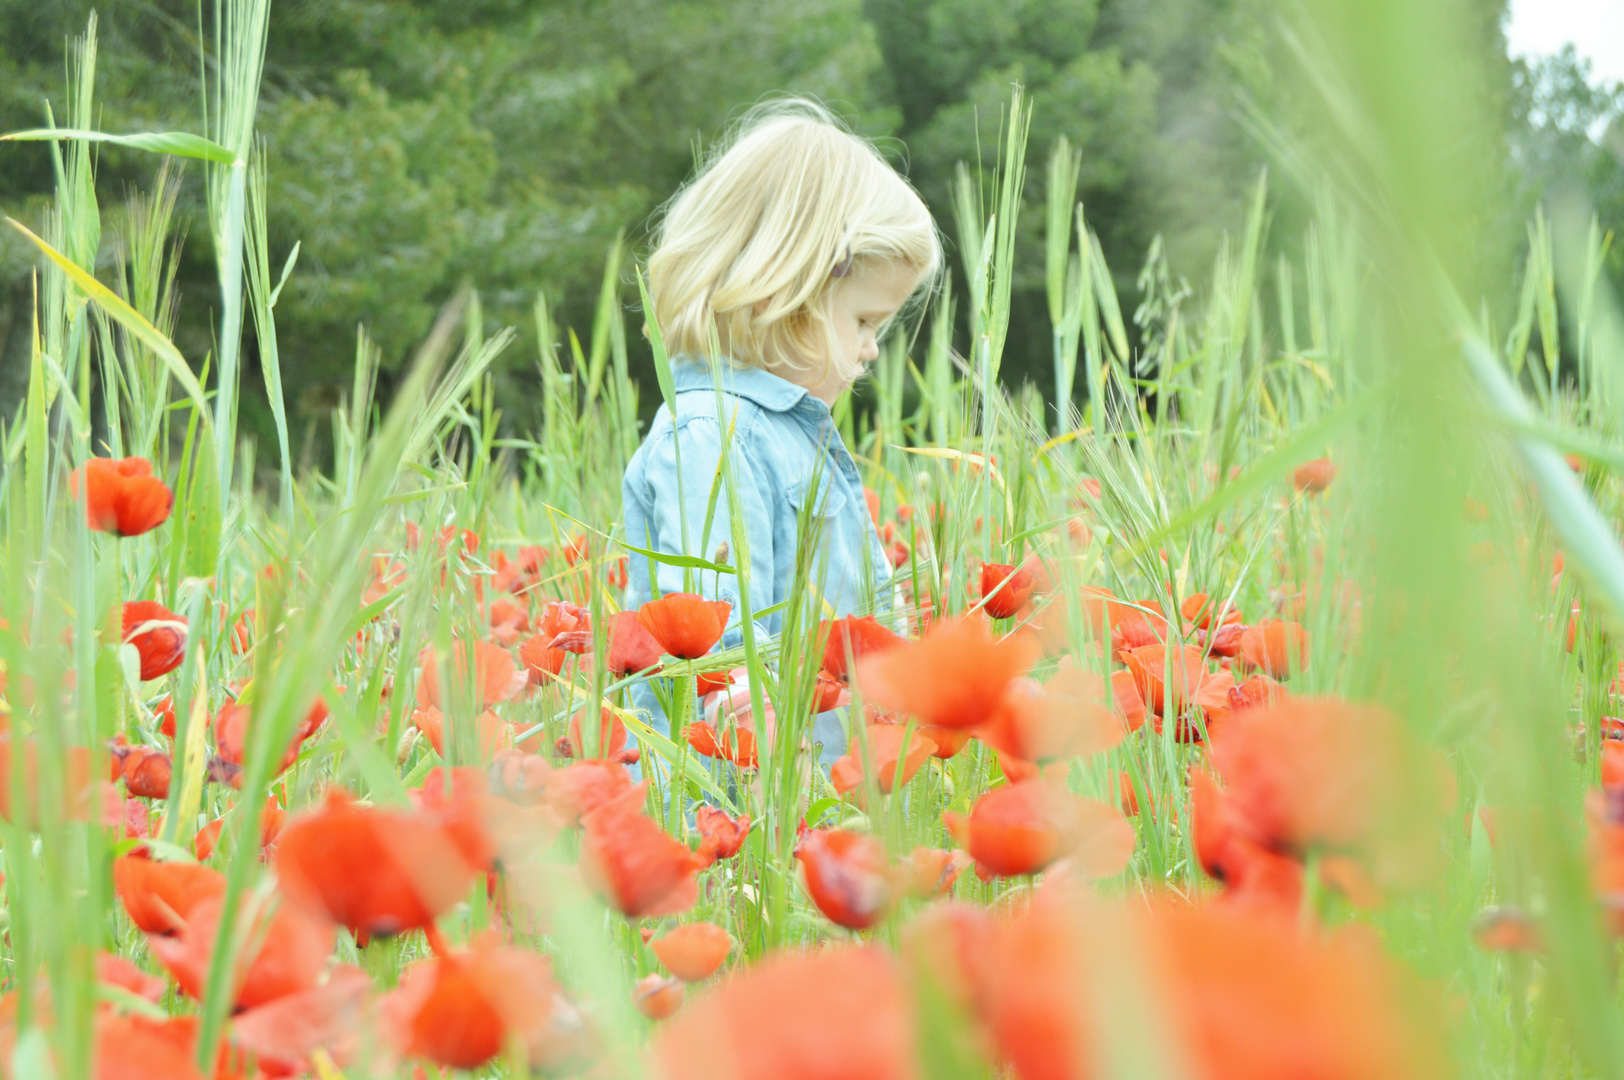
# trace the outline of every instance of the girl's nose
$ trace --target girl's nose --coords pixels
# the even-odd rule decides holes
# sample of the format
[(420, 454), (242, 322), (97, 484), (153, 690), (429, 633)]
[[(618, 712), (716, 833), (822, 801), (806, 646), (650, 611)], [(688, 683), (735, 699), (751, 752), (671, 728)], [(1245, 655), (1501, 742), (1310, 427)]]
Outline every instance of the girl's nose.
[(859, 357), (862, 362), (867, 363), (875, 361), (878, 356), (878, 351), (877, 339), (872, 335), (865, 334), (862, 338)]

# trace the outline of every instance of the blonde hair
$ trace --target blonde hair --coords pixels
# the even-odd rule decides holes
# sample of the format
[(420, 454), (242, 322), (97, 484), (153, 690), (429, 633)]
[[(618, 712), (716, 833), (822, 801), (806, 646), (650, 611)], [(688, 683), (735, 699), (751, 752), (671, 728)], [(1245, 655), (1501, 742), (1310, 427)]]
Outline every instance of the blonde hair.
[(822, 105), (792, 97), (753, 108), (669, 205), (647, 266), (655, 318), (671, 355), (709, 356), (713, 331), (724, 353), (740, 364), (808, 370), (835, 364), (832, 374), (849, 382), (861, 373), (832, 356), (827, 308), (831, 288), (859, 264), (899, 262), (916, 271), (923, 286), (932, 280), (941, 261), (940, 239), (922, 199), (868, 142), (848, 132)]

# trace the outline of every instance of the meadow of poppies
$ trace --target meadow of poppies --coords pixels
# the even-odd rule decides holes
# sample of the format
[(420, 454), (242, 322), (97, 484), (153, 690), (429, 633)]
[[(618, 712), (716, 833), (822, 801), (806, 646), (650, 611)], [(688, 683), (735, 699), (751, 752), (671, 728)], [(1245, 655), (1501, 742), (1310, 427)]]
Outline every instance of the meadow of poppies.
[[(331, 467), (298, 467), (281, 407), (275, 300), (295, 261), (274, 267), (253, 115), (265, 5), (225, 4), (205, 134), (124, 139), (204, 173), (223, 288), (216, 354), (187, 358), (170, 342), (173, 172), (161, 165), (125, 210), (95, 204), (94, 49), (81, 44), (60, 133), (31, 133), (0, 153), (51, 155), (61, 186), (43, 233), (16, 228), (41, 258), (28, 402), (4, 427), (0, 588), (0, 1074), (22, 1078), (571, 1076), (825, 1080), (957, 1077), (1423, 1078), (1624, 1076), (1618, 942), (1624, 930), (1624, 672), (1612, 630), (1624, 599), (1613, 372), (1624, 338), (1599, 273), (1611, 239), (1579, 220), (1537, 221), (1507, 316), (1461, 301), (1477, 265), (1457, 243), (1471, 197), (1449, 187), (1444, 141), (1400, 137), (1448, 117), (1363, 90), (1387, 78), (1421, 96), (1437, 73), (1356, 49), (1327, 95), (1358, 116), (1300, 241), (1270, 266), (1271, 188), (1261, 179), (1247, 223), (1193, 294), (1152, 260), (1138, 313), (1124, 312), (1076, 196), (1069, 148), (1027, 181), (1024, 102), (1015, 94), (985, 191), (967, 175), (955, 208), (969, 295), (936, 295), (919, 336), (894, 335), (856, 405), (836, 406), (896, 577), (868, 588), (874, 615), (832, 618), (807, 558), (776, 637), (719, 647), (729, 621), (760, 616), (703, 599), (745, 538), (729, 537), (704, 559), (646, 551), (618, 532), (620, 471), (641, 435), (624, 334), (579, 345), (536, 303), (546, 424), (526, 438), (504, 431), (489, 369), (512, 336), (485, 334), (473, 296), (451, 302), (386, 405), (374, 400), (379, 358), (361, 334), (352, 389), (331, 417)], [(1057, 384), (1087, 387), (1082, 411), (998, 384), (1022, 183), (1047, 191), (1046, 247)], [(237, 444), (235, 410), (248, 326), (279, 426), (275, 446)], [(691, 588), (626, 608), (632, 559), (674, 561)], [(605, 270), (604, 311), (637, 303), (641, 277), (617, 249)], [(815, 715), (842, 717), (841, 745), (824, 748)], [(948, 348), (956, 311), (970, 330), (964, 356)], [(651, 724), (643, 686), (671, 720)]]

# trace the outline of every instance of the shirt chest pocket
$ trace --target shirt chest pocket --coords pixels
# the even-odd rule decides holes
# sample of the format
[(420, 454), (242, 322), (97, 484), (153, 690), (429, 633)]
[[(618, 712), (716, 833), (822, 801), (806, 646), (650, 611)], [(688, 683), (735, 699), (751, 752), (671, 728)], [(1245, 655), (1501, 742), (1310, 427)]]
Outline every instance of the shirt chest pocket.
[(832, 473), (825, 472), (815, 478), (809, 477), (792, 484), (786, 492), (787, 499), (799, 518), (806, 518), (826, 525), (841, 518), (845, 511), (848, 500), (841, 485), (837, 483)]

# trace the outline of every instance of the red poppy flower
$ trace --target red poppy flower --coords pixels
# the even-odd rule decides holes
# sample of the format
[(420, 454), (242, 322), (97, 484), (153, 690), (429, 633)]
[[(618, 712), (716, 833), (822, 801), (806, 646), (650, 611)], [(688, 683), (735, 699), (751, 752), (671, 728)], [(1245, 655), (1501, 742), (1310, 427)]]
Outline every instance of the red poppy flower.
[(724, 735), (719, 736), (710, 720), (702, 720), (684, 726), (684, 737), (691, 748), (702, 756), (727, 760), (742, 769), (752, 769), (760, 766), (754, 729), (748, 723), (738, 722)]
[(1035, 580), (1028, 570), (1002, 564), (984, 563), (981, 568), (980, 585), (983, 608), (990, 617), (1000, 619), (1013, 618), (1030, 598), (1035, 588)]
[(709, 921), (681, 925), (662, 936), (651, 941), (650, 945), (656, 955), (671, 974), (685, 982), (703, 981), (718, 970), (732, 949), (733, 941), (725, 930)]
[(850, 704), (850, 694), (843, 683), (820, 670), (815, 677), (811, 710), (814, 713), (824, 713)]
[(144, 856), (131, 854), (113, 860), (113, 881), (115, 889), (133, 923), (148, 934), (171, 934), (179, 932), (194, 908), (203, 901), (224, 894), (226, 882), (223, 874), (208, 867), (184, 862), (156, 862)]
[[(600, 721), (595, 758), (627, 764), (635, 763), (641, 758), (637, 747), (627, 748), (628, 732), (617, 714), (605, 705), (600, 710)], [(568, 752), (567, 757), (586, 758), (587, 754), (581, 721), (582, 710), (578, 710), (570, 719), (568, 736), (562, 741)]]
[(157, 678), (179, 667), (183, 660), (187, 642), (188, 624), (186, 619), (154, 601), (125, 602), (122, 611), (122, 641), (135, 647), (140, 657), (140, 678), (145, 681)]
[(529, 673), (531, 684), (541, 685), (551, 676), (558, 676), (570, 652), (552, 646), (553, 640), (564, 633), (590, 631), (590, 616), (588, 612), (569, 602), (561, 601), (548, 604), (544, 610), (535, 636), (522, 643), (519, 648), (519, 659)]
[(1275, 679), (1286, 679), (1294, 672), (1303, 670), (1308, 666), (1309, 646), (1309, 635), (1298, 623), (1270, 620), (1248, 628), (1243, 634), (1241, 641), (1241, 656), (1246, 668), (1260, 670)]
[(879, 950), (845, 946), (816, 951), (780, 953), (746, 969), (694, 1003), (662, 1029), (653, 1046), (657, 1080), (875, 1080), (919, 1080), (912, 1007), (893, 959)]
[(1207, 630), (1212, 628), (1215, 615), (1220, 627), (1238, 624), (1241, 620), (1241, 613), (1237, 608), (1230, 606), (1226, 600), (1220, 614), (1218, 610), (1219, 602), (1213, 600), (1205, 593), (1198, 592), (1188, 595), (1180, 606), (1180, 614), (1192, 629)]
[[(40, 795), (38, 775), (38, 747), (33, 737), (22, 739), (24, 790), (21, 808), (15, 806), (12, 788), (12, 756), (14, 739), (5, 729), (6, 714), (0, 712), (0, 816), (31, 829), (37, 826), (40, 813)], [(89, 747), (71, 746), (65, 749), (64, 788), (58, 814), (69, 820), (90, 821), (96, 809), (95, 797), (101, 792), (112, 790), (99, 788), (93, 782), (93, 776), (104, 775), (109, 766), (95, 762)]]
[[(485, 709), (473, 720), (475, 747), (483, 758), (493, 758), (504, 749), (511, 748), (513, 728), (489, 709)], [(414, 709), (409, 718), (411, 725), (421, 732), (438, 754), (446, 757), (446, 719), (439, 708)], [(459, 727), (459, 722), (451, 725), (454, 730)]]
[(530, 622), (528, 614), (525, 609), (511, 600), (503, 598), (496, 598), (491, 601), (489, 608), (489, 620), (492, 638), (499, 644), (505, 647), (510, 646), (530, 630)]
[(916, 732), (909, 734), (905, 749), (903, 739), (906, 729), (903, 725), (881, 724), (868, 726), (866, 730), (867, 748), (865, 752), (862, 736), (853, 735), (848, 753), (833, 764), (830, 777), (835, 790), (844, 795), (860, 789), (865, 773), (865, 763), (869, 766), (880, 791), (888, 795), (899, 782), (897, 774), (900, 761), (902, 774), (899, 785), (906, 786), (924, 762), (933, 755), (937, 744)]
[[(262, 810), (260, 822), (260, 843), (261, 857), (265, 858), (274, 845), (287, 820), (287, 813), (276, 802), (274, 796), (269, 796)], [(220, 837), (226, 824), (226, 818), (222, 817), (209, 823), (202, 828), (194, 839), (193, 850), (199, 861), (207, 861), (218, 847)]]
[(1298, 465), (1293, 474), (1293, 482), (1296, 490), (1309, 494), (1320, 494), (1328, 488), (1336, 476), (1338, 469), (1336, 465), (1327, 458), (1319, 458)]
[(1193, 849), (1202, 870), (1225, 885), (1225, 899), (1231, 903), (1269, 908), (1284, 912), (1295, 912), (1301, 904), (1303, 867), (1293, 859), (1261, 846), (1246, 832), (1234, 808), (1206, 770), (1193, 766), (1190, 771), (1191, 798), (1189, 814)]
[(175, 704), (171, 694), (166, 693), (153, 702), (151, 708), (154, 716), (159, 722), (159, 732), (167, 737), (174, 738), (176, 734)]
[(674, 977), (661, 976), (657, 973), (651, 973), (638, 981), (634, 986), (632, 994), (634, 1003), (640, 1013), (652, 1020), (667, 1020), (680, 1009), (685, 999), (685, 987), (682, 981)]
[(463, 897), (481, 869), (468, 858), (453, 835), (430, 814), (356, 805), (341, 789), (333, 788), (321, 808), (295, 817), (283, 830), (277, 845), (276, 864), (282, 892), (288, 899), (353, 930), (380, 936), (423, 927)]
[(683, 659), (695, 659), (705, 655), (719, 641), (726, 626), (732, 605), (724, 601), (710, 601), (699, 595), (688, 593), (673, 593), (645, 603), (636, 613), (638, 621), (655, 639), (665, 653)]
[(1473, 922), (1471, 930), (1474, 941), (1482, 948), (1493, 951), (1539, 953), (1545, 950), (1544, 940), (1537, 924), (1527, 913), (1511, 907), (1490, 907), (1481, 912)]
[(558, 1070), (579, 1053), (584, 1025), (581, 1017), (563, 997), (552, 976), (551, 965), (544, 955), (498, 944), (493, 935), (477, 937), (466, 950), (448, 951), (408, 966), (397, 989), (386, 996), (381, 1008), (384, 1031), (400, 1052), (451, 1068), (475, 1070), (511, 1045), (520, 1046), (530, 1067), (543, 1073)]
[(734, 670), (696, 675), (696, 695), (702, 699), (711, 693), (724, 692), (736, 682)]
[(943, 817), (950, 831), (988, 873), (1007, 876), (1034, 873), (1048, 865), (1059, 854), (1059, 833), (1050, 813), (1051, 791), (1040, 783), (1005, 785), (991, 790), (978, 799), (967, 819), (948, 811)]
[(546, 786), (545, 801), (567, 824), (574, 824), (584, 815), (612, 801), (626, 792), (634, 785), (624, 766), (614, 763), (590, 760), (577, 762), (553, 772)]
[(430, 769), (417, 787), (408, 790), (412, 805), (440, 824), (468, 861), (483, 870), (492, 870), (496, 851), (490, 824), (497, 805), (489, 790), (488, 774), (485, 770), (468, 767), (446, 768), (442, 766)]
[(962, 750), (974, 733), (971, 729), (959, 728), (947, 728), (924, 724), (917, 729), (919, 735), (932, 743), (933, 747), (932, 756), (945, 761), (954, 757)]
[(1176, 716), (1192, 698), (1201, 685), (1207, 673), (1202, 650), (1195, 646), (1185, 646), (1170, 651), (1159, 644), (1125, 651), (1123, 659), (1150, 712), (1157, 716), (1166, 715), (1169, 710)]
[(145, 533), (161, 524), (169, 517), (173, 504), (173, 493), (162, 481), (153, 476), (150, 462), (143, 458), (129, 457), (124, 459), (92, 458), (70, 476), (70, 491), (74, 498), (80, 497), (82, 480), (87, 520), (91, 528), (128, 537)]
[(112, 750), (112, 761), (119, 774), (117, 779), (123, 779), (130, 795), (139, 798), (167, 799), (173, 764), (169, 755), (152, 747), (142, 746), (118, 746)]
[(1251, 628), (1238, 622), (1225, 624), (1206, 636), (1203, 642), (1209, 655), (1222, 658), (1235, 658), (1241, 655), (1245, 636)]
[(95, 964), (95, 981), (100, 984), (117, 987), (154, 1003), (160, 1002), (168, 986), (165, 980), (142, 970), (129, 960), (119, 955), (103, 951), (97, 953)]
[(1288, 696), (1284, 688), (1267, 675), (1259, 673), (1251, 676), (1228, 691), (1229, 706), (1231, 711), (1268, 705), (1284, 699)]
[(822, 622), (818, 633), (826, 639), (821, 671), (843, 682), (848, 677), (848, 665), (868, 654), (906, 645), (907, 641), (880, 624), (874, 616), (852, 617)]
[(1001, 877), (1037, 873), (1061, 855), (1067, 855), (1081, 872), (1093, 878), (1112, 876), (1125, 868), (1135, 843), (1134, 831), (1117, 808), (1072, 794), (1062, 787), (1039, 779), (996, 787), (979, 797), (968, 818), (949, 812), (943, 815), (949, 830), (976, 860), (978, 871)]
[(598, 894), (629, 918), (677, 914), (690, 908), (699, 897), (694, 874), (702, 864), (687, 847), (670, 836), (643, 812), (646, 785), (640, 784), (581, 817), (583, 832), (581, 867), (583, 876)]
[(751, 824), (750, 816), (741, 816), (736, 819), (713, 807), (702, 805), (696, 809), (696, 828), (702, 838), (698, 855), (708, 863), (733, 857), (740, 851)]
[[(1168, 1060), (1180, 1063), (1188, 1075), (1218, 1080), (1414, 1080), (1451, 1075), (1441, 1034), (1449, 1029), (1416, 986), (1363, 936), (1307, 934), (1275, 913), (1162, 900), (1108, 904), (1045, 889), (1021, 916), (995, 923), (979, 953), (979, 1000), (1000, 1057), (1021, 1080), (1094, 1075), (1099, 1061), (1108, 1059), (1110, 1011), (1100, 1007), (1098, 995), (1112, 986), (1111, 973), (1131, 963), (1145, 1000), (1163, 1011)], [(1131, 958), (1119, 950), (1132, 941)]]
[(231, 1045), (250, 1054), (265, 1075), (296, 1075), (315, 1071), (311, 1059), (319, 1049), (341, 1066), (346, 1064), (358, 1050), (373, 985), (368, 973), (352, 965), (337, 965), (322, 984), (278, 998), (232, 1018), (229, 1031)]
[(161, 1021), (99, 1009), (94, 1018), (96, 1068), (94, 1080), (206, 1080), (195, 1062), (195, 1031), (194, 1018), (178, 1017)]
[[(246, 766), (246, 750), (252, 715), (250, 707), (240, 700), (223, 702), (213, 721), (217, 752), (222, 760), (239, 767)], [(303, 741), (303, 724), (293, 734), (275, 771), (279, 774), (293, 765), (301, 750)]]
[(1143, 724), (1146, 714), (1146, 705), (1131, 671), (1116, 671), (1111, 674), (1110, 683), (1113, 712), (1129, 732), (1137, 731)]
[(1428, 846), (1429, 817), (1436, 818), (1453, 800), (1452, 777), (1435, 751), (1410, 746), (1397, 718), (1383, 708), (1328, 699), (1302, 698), (1233, 713), (1212, 740), (1212, 762), (1225, 782), (1242, 828), (1264, 847), (1296, 854), (1317, 846), (1349, 850), (1379, 845), (1388, 855), (1417, 855)]
[[(526, 684), (526, 673), (517, 668), (512, 655), (500, 646), (487, 642), (454, 642), (448, 676), (458, 683), (466, 680), (470, 664), (468, 653), (472, 650), (473, 686), (475, 701), (468, 704), (481, 711), (512, 697)], [(417, 704), (422, 708), (444, 708), (439, 685), (439, 665), (434, 647), (430, 644), (421, 650), (418, 657), (420, 669), (416, 692)]]
[(795, 853), (802, 864), (806, 889), (818, 909), (834, 923), (852, 929), (866, 929), (880, 922), (891, 908), (895, 895), (883, 845), (873, 836), (840, 829), (809, 830), (800, 840)]
[(927, 900), (950, 893), (960, 873), (974, 861), (966, 852), (959, 850), (952, 851), (921, 846), (915, 848), (901, 865), (905, 891), (916, 899)]
[(658, 670), (660, 657), (664, 654), (663, 646), (648, 630), (640, 620), (637, 612), (623, 611), (610, 616), (607, 628), (608, 672), (618, 677), (624, 677), (651, 669)]
[(975, 730), (979, 738), (1000, 751), (1031, 762), (1090, 755), (1110, 749), (1120, 741), (1126, 728), (1104, 705), (1104, 679), (1065, 662), (1046, 686), (1024, 677), (1012, 681), (991, 718)]
[(1166, 643), (1169, 638), (1169, 626), (1160, 612), (1160, 601), (1148, 600), (1136, 605), (1120, 601), (1106, 589), (1089, 586), (1083, 589), (1083, 612), (1095, 636), (1101, 638), (1109, 634), (1113, 655), (1119, 658), (1127, 650)]
[[(243, 944), (238, 951), (232, 1001), (239, 1008), (247, 1009), (314, 987), (325, 969), (335, 941), (332, 926), (293, 906), (283, 905), (269, 915), (244, 909), (239, 914)], [(174, 978), (181, 992), (201, 1000), (219, 930), (223, 896), (203, 900), (193, 907), (178, 937), (149, 937), (148, 947)]]
[(884, 709), (917, 716), (922, 723), (942, 727), (971, 727), (989, 718), (1012, 679), (1026, 671), (1037, 657), (1038, 646), (1028, 637), (1013, 636), (994, 642), (990, 637), (984, 620), (970, 617), (936, 623), (924, 638), (906, 645), (865, 656), (857, 664), (857, 679), (867, 700)]

